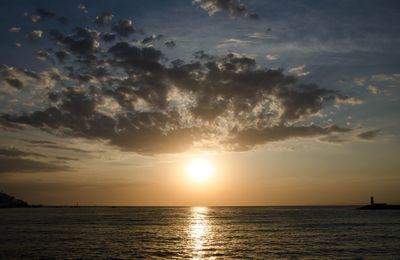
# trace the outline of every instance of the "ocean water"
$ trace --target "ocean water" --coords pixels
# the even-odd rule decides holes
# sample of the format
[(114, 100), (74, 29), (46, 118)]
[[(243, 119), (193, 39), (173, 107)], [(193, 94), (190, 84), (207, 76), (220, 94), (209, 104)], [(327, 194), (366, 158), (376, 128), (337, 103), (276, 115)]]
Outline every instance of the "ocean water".
[(23, 258), (30, 259), (172, 259), (176, 258), (195, 259), (361, 259), (400, 259), (400, 211), (359, 211), (351, 207), (170, 207), (129, 207), (125, 208), (89, 207), (79, 208), (36, 208), (0, 209), (0, 258), (5, 259)]

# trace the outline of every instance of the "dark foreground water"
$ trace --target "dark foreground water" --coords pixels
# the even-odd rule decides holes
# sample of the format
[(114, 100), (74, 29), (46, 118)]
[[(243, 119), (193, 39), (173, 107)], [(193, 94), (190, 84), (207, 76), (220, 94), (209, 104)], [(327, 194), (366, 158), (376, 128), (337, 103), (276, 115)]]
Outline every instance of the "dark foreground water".
[(358, 211), (350, 207), (236, 207), (154, 208), (150, 207), (140, 208), (46, 208), (0, 209), (0, 258), (5, 259), (21, 258), (68, 259), (101, 259), (105, 258), (136, 259), (140, 258), (151, 259), (157, 258), (162, 259), (180, 258), (243, 259), (247, 258), (256, 259), (297, 258), (318, 259), (322, 258), (359, 259), (400, 259), (400, 211)]

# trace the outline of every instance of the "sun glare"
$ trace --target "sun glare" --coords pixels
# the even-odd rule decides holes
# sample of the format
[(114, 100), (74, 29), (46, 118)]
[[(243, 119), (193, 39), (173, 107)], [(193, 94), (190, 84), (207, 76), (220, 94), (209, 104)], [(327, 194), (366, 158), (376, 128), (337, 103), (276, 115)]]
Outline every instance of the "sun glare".
[(191, 160), (188, 164), (186, 168), (186, 171), (188, 175), (193, 181), (201, 183), (207, 181), (214, 173), (214, 169), (215, 171), (213, 164), (208, 160), (204, 158), (196, 158)]

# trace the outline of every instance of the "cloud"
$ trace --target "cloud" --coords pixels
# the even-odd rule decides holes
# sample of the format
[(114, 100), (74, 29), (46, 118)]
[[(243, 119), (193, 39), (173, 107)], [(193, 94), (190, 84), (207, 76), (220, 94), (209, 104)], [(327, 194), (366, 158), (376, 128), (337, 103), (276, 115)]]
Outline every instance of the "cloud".
[(21, 31), (21, 28), (19, 27), (11, 27), (9, 30), (9, 32), (13, 33), (17, 33)]
[[(104, 88), (74, 89), (70, 88), (58, 93), (53, 99), (57, 103), (45, 109), (26, 114), (8, 114), (1, 116), (6, 120), (64, 133), (64, 135), (76, 136), (91, 139), (102, 139), (119, 148), (144, 154), (149, 154), (186, 151), (198, 143), (218, 137), (217, 143), (227, 149), (250, 149), (255, 145), (297, 137), (305, 137), (330, 134), (332, 131), (341, 133), (340, 128), (326, 128), (314, 126), (292, 127), (292, 123), (301, 121), (311, 115), (318, 113), (326, 103), (337, 98), (338, 92), (325, 89), (313, 84), (297, 84), (295, 77), (285, 75), (279, 70), (258, 68), (254, 59), (233, 53), (220, 57), (208, 56), (203, 52), (197, 52), (195, 56), (200, 60), (189, 63), (174, 63), (173, 67), (160, 64), (162, 53), (152, 47), (141, 48), (120, 41), (108, 49), (109, 63), (119, 70), (125, 70), (127, 77), (104, 77)], [(107, 115), (101, 109), (105, 99), (113, 99), (119, 110)], [(259, 133), (260, 138), (253, 138), (255, 143), (248, 142), (250, 130)], [(42, 144), (41, 147), (59, 149), (58, 145)], [(182, 106), (177, 105), (185, 99), (189, 100)], [(88, 70), (89, 75), (95, 72)], [(139, 104), (146, 105), (142, 109)], [(276, 134), (281, 131), (281, 135)]]
[(116, 40), (116, 34), (112, 33), (101, 33), (101, 39), (106, 42), (112, 42)]
[(373, 75), (372, 74), (371, 79), (375, 81), (385, 82), (400, 83), (400, 75), (399, 73), (396, 73), (392, 74), (381, 74)]
[(63, 50), (58, 50), (60, 51), (55, 52), (55, 55), (59, 62), (63, 63), (70, 55), (67, 51)]
[(15, 158), (1, 157), (0, 155), (0, 173), (4, 173), (25, 172), (50, 172), (69, 171), (73, 170), (69, 166), (52, 163), (33, 160), (29, 159), (19, 158)]
[(338, 105), (342, 105), (340, 104), (355, 106), (364, 104), (364, 101), (353, 97), (341, 96), (340, 95), (335, 98), (335, 103)]
[(278, 54), (273, 54), (269, 53), (266, 55), (266, 59), (271, 61), (276, 60), (280, 57), (279, 56)]
[(66, 37), (62, 39), (62, 43), (68, 48), (68, 50), (79, 55), (89, 55), (96, 51), (99, 47), (98, 39), (100, 34), (97, 31), (79, 27), (76, 27), (73, 34), (71, 34)]
[(127, 37), (134, 33), (135, 31), (134, 29), (132, 20), (119, 20), (112, 28), (112, 29), (115, 33), (121, 37)]
[(233, 38), (232, 38), (221, 41), (217, 46), (217, 48), (229, 48), (241, 46), (251, 44), (255, 43), (253, 41), (237, 39)]
[(85, 13), (88, 13), (87, 7), (83, 4), (79, 3), (77, 7), (78, 9)]
[(39, 9), (36, 9), (35, 13), (40, 16), (40, 17), (44, 19), (49, 18), (54, 18), (56, 17), (55, 13), (52, 12), (46, 9), (42, 8), (37, 8)]
[(29, 20), (34, 23), (35, 23), (41, 20), (41, 19), (40, 15), (34, 14), (32, 14), (28, 16)]
[(160, 34), (156, 35), (154, 34), (150, 36), (145, 38), (140, 42), (143, 44), (147, 44), (155, 41), (160, 39), (164, 37), (164, 36)]
[(306, 138), (318, 136), (329, 135), (332, 133), (344, 133), (352, 131), (351, 129), (338, 127), (339, 126), (322, 127), (314, 125), (308, 126), (298, 126), (300, 127), (293, 126), (287, 127), (283, 126), (279, 126), (262, 129), (257, 129), (253, 128), (245, 129), (234, 134), (232, 139), (228, 141), (229, 145), (233, 146), (234, 150), (246, 150), (251, 149), (257, 145), (265, 144), (266, 143), (280, 141), (291, 138)]
[(360, 139), (367, 140), (371, 140), (376, 138), (381, 132), (381, 130), (379, 129), (375, 129), (377, 130), (372, 130), (361, 133), (357, 135)]
[(23, 84), (19, 79), (15, 78), (6, 78), (5, 81), (11, 86), (17, 89), (21, 89), (23, 88)]
[(255, 39), (263, 40), (272, 39), (277, 39), (279, 38), (275, 36), (270, 34), (270, 30), (272, 29), (268, 28), (267, 31), (268, 32), (255, 32), (247, 35), (247, 37)]
[(48, 52), (41, 50), (37, 51), (36, 50), (35, 56), (37, 59), (42, 60), (46, 60), (50, 59), (50, 54)]
[(367, 88), (370, 93), (374, 95), (378, 95), (380, 93), (379, 88), (373, 85), (369, 85)]
[(114, 15), (109, 12), (103, 12), (103, 13), (97, 16), (96, 15), (95, 22), (98, 25), (103, 25), (107, 24), (111, 22), (114, 16)]
[(57, 156), (55, 157), (57, 160), (68, 161), (78, 161), (81, 159), (68, 157), (62, 156)]
[(27, 38), (32, 41), (35, 41), (41, 38), (43, 34), (43, 31), (41, 30), (33, 30), (33, 31), (27, 34)]
[(306, 71), (305, 67), (307, 66), (303, 65), (299, 65), (301, 66), (294, 67), (289, 69), (288, 72), (289, 74), (294, 75), (298, 77), (305, 76), (309, 74), (311, 72), (307, 71)]
[(343, 143), (347, 141), (348, 141), (348, 139), (341, 135), (333, 134), (329, 134), (329, 135), (321, 137), (319, 140), (323, 142), (334, 143)]
[(0, 129), (8, 131), (10, 131), (21, 130), (25, 128), (19, 124), (16, 124), (8, 121), (1, 118), (0, 119)]
[(193, 3), (198, 5), (204, 10), (211, 16), (218, 12), (224, 11), (229, 12), (230, 16), (233, 17), (246, 17), (252, 19), (257, 19), (260, 17), (255, 13), (249, 12), (248, 7), (237, 0), (192, 0)]
[(362, 86), (366, 83), (366, 79), (364, 78), (355, 78), (354, 81), (355, 85), (358, 86)]
[(167, 40), (169, 41), (165, 41), (164, 44), (166, 47), (171, 48), (175, 47), (176, 45), (175, 41), (171, 40)]
[(22, 151), (15, 148), (0, 148), (0, 156), (15, 157), (36, 156), (34, 157), (44, 157), (44, 155), (38, 153), (32, 152)]
[(86, 153), (86, 154), (90, 153), (103, 152), (101, 151), (93, 151), (76, 148), (63, 146), (61, 145), (50, 142), (51, 143), (44, 141), (28, 141), (31, 143), (39, 146), (43, 148), (54, 149), (59, 150), (70, 151), (80, 153)]
[[(60, 137), (78, 137), (93, 140), (99, 140), (125, 151), (132, 151), (142, 154), (177, 153), (212, 145), (224, 150), (245, 150), (270, 143), (295, 138), (308, 138), (317, 137), (323, 140), (333, 140), (333, 135), (338, 141), (342, 135), (351, 133), (352, 129), (331, 125), (312, 125), (313, 117), (331, 104), (360, 104), (360, 100), (314, 84), (301, 83), (297, 77), (309, 74), (304, 65), (293, 68), (286, 74), (283, 70), (263, 68), (253, 57), (229, 52), (224, 55), (210, 55), (201, 50), (194, 53), (194, 59), (188, 62), (179, 59), (169, 62), (162, 51), (152, 46), (142, 46), (161, 38), (160, 34), (131, 41), (122, 40), (135, 32), (132, 20), (120, 20), (113, 25), (101, 27), (102, 32), (86, 27), (76, 27), (70, 31), (49, 30), (48, 35), (51, 40), (45, 42), (52, 44), (41, 57), (54, 60), (54, 69), (35, 72), (0, 65), (0, 82), (10, 94), (16, 97), (19, 91), (33, 89), (28, 110), (10, 109), (0, 115), (1, 121), (11, 125), (29, 126), (41, 129)], [(215, 4), (218, 11), (225, 10), (236, 16), (249, 16), (247, 8), (235, 1), (195, 1), (200, 4)], [(55, 149), (81, 153), (100, 152), (83, 150), (56, 143), (47, 143), (31, 140), (31, 144), (40, 148)], [(111, 23), (110, 13), (104, 13), (96, 18), (95, 24)], [(229, 38), (224, 44), (248, 44), (253, 42)], [(164, 45), (171, 47), (176, 46), (172, 40)], [(271, 53), (268, 59), (278, 58)]]

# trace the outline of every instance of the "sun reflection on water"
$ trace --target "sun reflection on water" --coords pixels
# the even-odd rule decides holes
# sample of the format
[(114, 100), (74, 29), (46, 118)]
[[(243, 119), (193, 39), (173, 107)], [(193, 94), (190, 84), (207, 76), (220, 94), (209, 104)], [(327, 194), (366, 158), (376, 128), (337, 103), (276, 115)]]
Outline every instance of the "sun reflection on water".
[(208, 209), (205, 207), (195, 207), (191, 209), (192, 213), (190, 227), (190, 235), (192, 242), (192, 247), (194, 259), (201, 259), (203, 254), (205, 245), (209, 231), (209, 226), (207, 216)]

